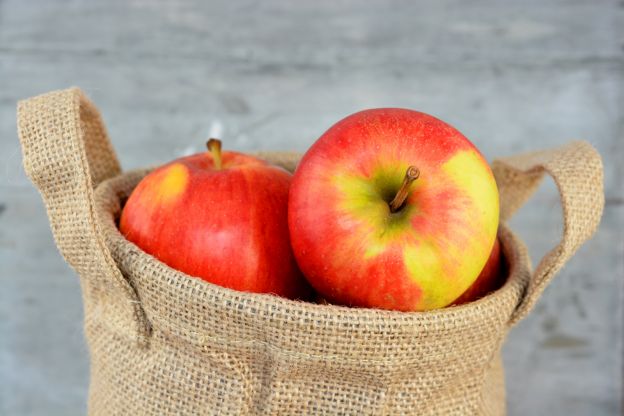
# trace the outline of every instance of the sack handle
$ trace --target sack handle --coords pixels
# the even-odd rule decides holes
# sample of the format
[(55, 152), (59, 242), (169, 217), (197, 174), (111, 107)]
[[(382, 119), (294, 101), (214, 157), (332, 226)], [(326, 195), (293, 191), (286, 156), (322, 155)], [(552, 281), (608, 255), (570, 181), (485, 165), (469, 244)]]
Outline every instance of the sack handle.
[(94, 202), (94, 187), (104, 180), (119, 174), (121, 169), (97, 109), (77, 87), (64, 90), (56, 91), (22, 101), (18, 105), (18, 132), (22, 146), (24, 167), (28, 176), (39, 190), (45, 203), (56, 244), (65, 259), (88, 284), (86, 290), (95, 287), (108, 296), (113, 305), (93, 305), (103, 313), (108, 313), (115, 324), (127, 329), (128, 335), (143, 344), (149, 334), (149, 326), (135, 291), (122, 274), (115, 263), (100, 231), (95, 217)]
[(495, 160), (492, 165), (499, 189), (501, 203), (500, 214), (501, 221), (506, 221), (521, 207), (537, 188), (546, 172), (554, 179), (559, 192), (563, 214), (563, 235), (559, 244), (544, 256), (531, 276), (523, 298), (517, 307), (510, 323), (513, 325), (526, 316), (533, 307), (546, 286), (582, 244), (592, 236), (596, 230), (600, 220), (604, 206), (603, 171), (601, 159), (596, 150), (587, 142), (577, 141), (557, 148)]

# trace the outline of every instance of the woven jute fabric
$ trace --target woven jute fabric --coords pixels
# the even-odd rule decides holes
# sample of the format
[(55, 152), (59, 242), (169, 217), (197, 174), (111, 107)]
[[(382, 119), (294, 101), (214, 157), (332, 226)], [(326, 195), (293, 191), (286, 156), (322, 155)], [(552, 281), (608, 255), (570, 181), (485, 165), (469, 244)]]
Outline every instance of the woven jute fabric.
[[(465, 305), (425, 312), (407, 313), (297, 302), (269, 295), (245, 293), (222, 288), (173, 270), (124, 239), (115, 226), (124, 202), (147, 170), (122, 173), (96, 107), (75, 87), (32, 98), (18, 104), (18, 124), (26, 171), (43, 196), (58, 249), (81, 278), (85, 308), (85, 331), (90, 350), (91, 374), (88, 411), (94, 415), (163, 415), (186, 414), (261, 415), (497, 415), (505, 414), (505, 392), (500, 350), (510, 328), (530, 311), (546, 285), (596, 228), (603, 208), (602, 165), (596, 150), (584, 142), (574, 142), (557, 149), (497, 160), (492, 164), (501, 193), (501, 226), (499, 232), (509, 276), (503, 287), (480, 300)], [(504, 223), (530, 196), (546, 172), (552, 176), (560, 190), (565, 228), (560, 244), (547, 254), (532, 273), (526, 249)], [(299, 157), (291, 153), (265, 153), (261, 156), (292, 171)]]

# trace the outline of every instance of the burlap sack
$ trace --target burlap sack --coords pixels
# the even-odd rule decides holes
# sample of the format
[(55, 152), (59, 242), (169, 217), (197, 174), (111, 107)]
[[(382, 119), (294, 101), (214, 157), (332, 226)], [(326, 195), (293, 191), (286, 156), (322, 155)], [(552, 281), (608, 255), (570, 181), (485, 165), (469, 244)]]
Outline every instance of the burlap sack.
[[(19, 129), (26, 171), (41, 193), (47, 208), (54, 236), (62, 255), (81, 277), (85, 308), (85, 331), (91, 353), (91, 378), (88, 409), (91, 415), (250, 414), (293, 415), (335, 414), (340, 415), (500, 415), (505, 413), (505, 391), (500, 349), (509, 329), (529, 312), (546, 285), (597, 227), (603, 207), (602, 162), (594, 149), (584, 142), (574, 142), (561, 148), (502, 159), (492, 164), (501, 193), (500, 239), (509, 267), (508, 281), (501, 289), (477, 302), (428, 312), (405, 313), (302, 303), (271, 296), (238, 292), (219, 287), (171, 269), (123, 239), (115, 226), (123, 201), (147, 170), (122, 173), (97, 110), (77, 88), (34, 97), (19, 104)], [(504, 223), (536, 189), (545, 172), (552, 175), (560, 191), (565, 226), (562, 241), (531, 271), (525, 248)], [(292, 170), (297, 162), (297, 155), (264, 153), (265, 157)]]

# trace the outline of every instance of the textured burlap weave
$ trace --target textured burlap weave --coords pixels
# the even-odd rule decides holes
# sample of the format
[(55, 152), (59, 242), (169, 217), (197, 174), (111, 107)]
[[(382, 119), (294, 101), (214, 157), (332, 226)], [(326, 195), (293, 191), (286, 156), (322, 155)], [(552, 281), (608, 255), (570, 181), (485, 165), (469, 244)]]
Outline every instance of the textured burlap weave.
[[(564, 218), (564, 233), (561, 243), (545, 256), (532, 274), (525, 247), (502, 222), (499, 233), (509, 269), (509, 278), (503, 288), (476, 302), (429, 312), (407, 313), (301, 303), (271, 296), (232, 291), (187, 276), (164, 265), (124, 239), (115, 226), (123, 202), (147, 170), (122, 173), (96, 108), (77, 88), (54, 92), (20, 102), (18, 112), (19, 133), (23, 148), (25, 170), (43, 196), (55, 239), (62, 255), (81, 277), (85, 307), (85, 331), (91, 353), (90, 415), (257, 414), (286, 415), (473, 415), (500, 415), (505, 413), (505, 393), (500, 349), (510, 327), (529, 312), (545, 286), (596, 228), (603, 208), (602, 166), (597, 152), (587, 143), (575, 142), (557, 149), (503, 159), (492, 164), (501, 193), (501, 219), (506, 221), (530, 196), (545, 173), (552, 175), (560, 191)], [(264, 153), (265, 157), (292, 170), (296, 166), (298, 155), (286, 153)]]

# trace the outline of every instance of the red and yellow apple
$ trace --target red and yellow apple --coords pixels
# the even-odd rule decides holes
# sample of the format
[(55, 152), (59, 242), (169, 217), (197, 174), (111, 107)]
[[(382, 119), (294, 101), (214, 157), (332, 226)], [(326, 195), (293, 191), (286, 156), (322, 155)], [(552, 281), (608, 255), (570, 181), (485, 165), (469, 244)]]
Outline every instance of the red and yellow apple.
[(303, 157), (294, 175), (289, 197), (288, 218), (291, 242), (298, 264), (312, 286), (328, 301), (347, 305), (410, 311), (421, 311), (444, 307), (453, 302), (474, 283), (486, 263), (496, 240), (499, 212), (498, 189), (489, 165), (473, 144), (452, 126), (427, 114), (411, 110), (391, 108), (362, 111), (339, 121), (318, 139)]
[(178, 159), (155, 170), (142, 179), (130, 196), (123, 210), (120, 222), (120, 230), (125, 237), (147, 252), (173, 268), (215, 284), (242, 291), (271, 293), (291, 298), (301, 298), (307, 295), (309, 287), (296, 264), (289, 241), (287, 221), (287, 205), (291, 174), (258, 158), (235, 152), (221, 152), (221, 143), (214, 139), (208, 142), (210, 151)]
[(459, 305), (471, 302), (479, 299), (496, 290), (504, 283), (505, 277), (503, 270), (503, 263), (500, 242), (496, 238), (494, 246), (488, 259), (483, 269), (473, 284), (457, 299), (452, 304)]

